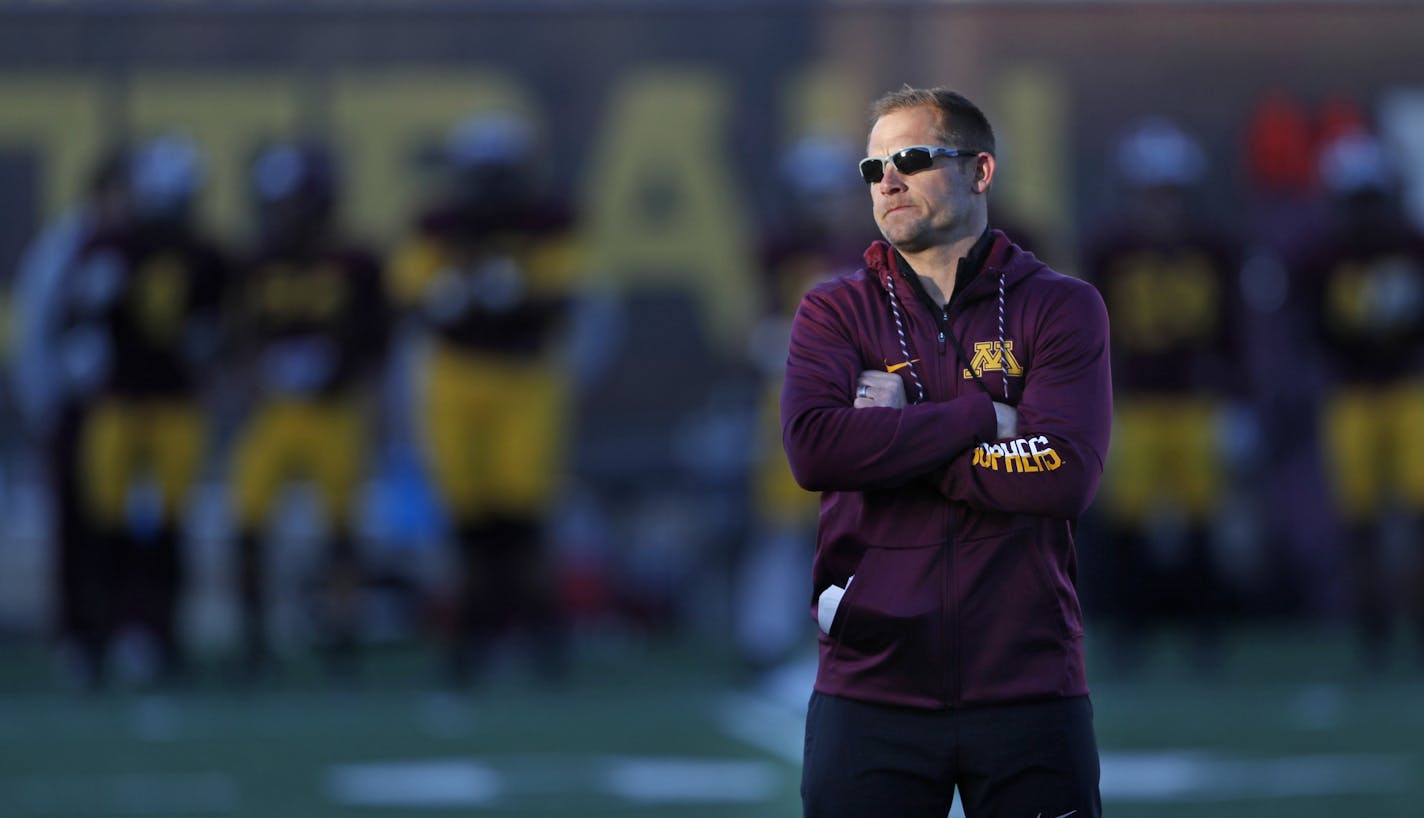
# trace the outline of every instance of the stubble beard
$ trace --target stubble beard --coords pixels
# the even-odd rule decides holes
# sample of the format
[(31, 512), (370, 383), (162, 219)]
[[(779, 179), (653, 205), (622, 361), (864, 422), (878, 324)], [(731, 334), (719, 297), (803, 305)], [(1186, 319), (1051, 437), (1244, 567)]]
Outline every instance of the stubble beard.
[(927, 217), (922, 216), (910, 222), (897, 224), (892, 226), (881, 225), (881, 233), (885, 240), (902, 253), (914, 254), (946, 242), (946, 236), (953, 234), (953, 220), (945, 224), (937, 224)]

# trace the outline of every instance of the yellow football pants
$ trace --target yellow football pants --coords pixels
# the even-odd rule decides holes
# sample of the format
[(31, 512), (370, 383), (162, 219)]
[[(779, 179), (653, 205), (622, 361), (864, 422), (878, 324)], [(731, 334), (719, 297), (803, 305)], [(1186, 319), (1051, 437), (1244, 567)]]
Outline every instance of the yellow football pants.
[(174, 525), (181, 517), (189, 489), (197, 478), (206, 444), (206, 431), (202, 414), (196, 404), (178, 399), (148, 400), (112, 397), (99, 400), (90, 410), (80, 432), (83, 498), (95, 523), (108, 530), (120, 529), (125, 523), (129, 492), (136, 480), (146, 477), (152, 480), (160, 492), (164, 522)]
[(1184, 397), (1178, 398), (1126, 398), (1116, 403), (1113, 438), (1103, 489), (1104, 507), (1110, 518), (1122, 524), (1143, 524), (1158, 508), (1172, 507), (1195, 523), (1204, 523), (1216, 509), (1225, 477), (1219, 453), (1217, 425), (1217, 405), (1214, 401)]
[(291, 480), (309, 480), (319, 493), (328, 518), (340, 526), (349, 524), (360, 484), (367, 467), (368, 437), (363, 413), (355, 400), (336, 398), (324, 401), (276, 400), (258, 408), (243, 432), (234, 455), (232, 479), (233, 502), (238, 523), (249, 531), (265, 524), (279, 491)]
[(776, 378), (763, 387), (758, 428), (759, 460), (752, 477), (753, 483), (753, 505), (760, 520), (783, 524), (813, 523), (817, 518), (819, 507), (819, 494), (805, 490), (795, 480), (782, 443), (780, 417), (780, 398), (782, 379)]
[(1331, 397), (1326, 406), (1325, 423), (1326, 465), (1341, 512), (1350, 522), (1360, 522), (1380, 512), (1386, 503), (1394, 501), (1415, 512), (1424, 512), (1424, 381), (1383, 387), (1342, 390)]
[(489, 514), (537, 516), (545, 511), (558, 487), (566, 434), (566, 387), (557, 370), (545, 362), (480, 355), (438, 347), (432, 351), (426, 374), (424, 443), (434, 482), (447, 510), (457, 519), (468, 520)]

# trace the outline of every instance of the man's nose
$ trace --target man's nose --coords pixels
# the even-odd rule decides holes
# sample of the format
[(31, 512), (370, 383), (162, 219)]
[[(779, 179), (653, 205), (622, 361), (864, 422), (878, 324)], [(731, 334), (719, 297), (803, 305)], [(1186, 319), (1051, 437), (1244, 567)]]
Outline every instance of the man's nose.
[(883, 168), (881, 181), (875, 183), (881, 193), (890, 193), (903, 189), (905, 185), (902, 176), (892, 163), (887, 162)]

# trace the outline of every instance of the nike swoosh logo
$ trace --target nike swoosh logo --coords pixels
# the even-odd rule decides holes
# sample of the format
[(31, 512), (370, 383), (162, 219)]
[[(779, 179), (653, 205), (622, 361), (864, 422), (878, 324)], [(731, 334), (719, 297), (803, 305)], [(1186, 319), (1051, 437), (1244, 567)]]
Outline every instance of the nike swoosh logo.
[(892, 365), (888, 365), (886, 371), (889, 373), (893, 373), (908, 366), (912, 363), (917, 361), (920, 359), (914, 359), (914, 361), (907, 361)]
[[(1077, 813), (1077, 809), (1071, 811), (1055, 817), (1056, 818), (1068, 818), (1073, 815)], [(1042, 818), (1042, 813), (1039, 813), (1035, 818)]]

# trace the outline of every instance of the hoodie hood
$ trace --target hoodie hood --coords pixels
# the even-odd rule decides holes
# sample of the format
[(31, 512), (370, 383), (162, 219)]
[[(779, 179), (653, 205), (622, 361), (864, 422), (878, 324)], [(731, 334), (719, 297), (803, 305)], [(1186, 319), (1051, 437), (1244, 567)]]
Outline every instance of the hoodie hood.
[[(967, 303), (993, 295), (1001, 284), (997, 279), (1003, 278), (1003, 290), (1008, 291), (1047, 266), (1032, 253), (1017, 246), (1000, 230), (990, 230), (990, 246), (981, 269), (975, 272), (972, 279), (954, 299), (955, 303)], [(868, 247), (863, 256), (867, 271), (876, 277), (887, 291), (893, 287), (892, 278), (896, 277), (907, 280), (912, 271), (902, 265), (900, 256), (888, 242), (878, 239)], [(978, 275), (986, 272), (992, 275)]]

